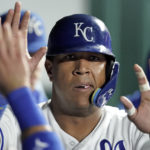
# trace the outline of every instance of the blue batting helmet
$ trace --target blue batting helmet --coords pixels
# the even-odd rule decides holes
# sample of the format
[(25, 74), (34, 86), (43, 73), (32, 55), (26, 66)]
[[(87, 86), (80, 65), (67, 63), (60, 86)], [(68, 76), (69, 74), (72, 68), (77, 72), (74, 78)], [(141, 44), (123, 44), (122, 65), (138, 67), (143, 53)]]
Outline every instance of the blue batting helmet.
[[(46, 38), (46, 33), (45, 29), (44, 22), (41, 17), (37, 14), (33, 12), (30, 13), (30, 18), (28, 26), (28, 49), (29, 53), (34, 53), (42, 47), (47, 45)], [(7, 12), (4, 13), (0, 15), (0, 16), (2, 20), (2, 24), (3, 24), (6, 18), (7, 14)], [(21, 21), (25, 12), (25, 10), (22, 10), (21, 13)]]
[(55, 26), (52, 29), (49, 36), (48, 45), (48, 49), (47, 56), (54, 56), (60, 54), (76, 52), (93, 52), (103, 54), (107, 56), (109, 56), (109, 61), (110, 59), (111, 63), (109, 63), (109, 67), (106, 67), (106, 70), (109, 70), (110, 73), (107, 73), (109, 71), (106, 71), (106, 76), (110, 74), (109, 79), (105, 85), (101, 88), (99, 88), (94, 92), (92, 97), (91, 102), (97, 106), (100, 107), (103, 105), (110, 99), (114, 92), (118, 75), (119, 65), (115, 60), (115, 55), (112, 53), (111, 40), (110, 34), (107, 28), (103, 22), (99, 19), (95, 17), (85, 14), (74, 14), (76, 15), (67, 16), (63, 18), (56, 22)]
[(72, 52), (81, 52), (83, 51), (100, 53), (108, 55), (115, 57), (112, 52), (111, 43), (111, 39), (110, 34), (107, 28), (103, 22), (97, 18), (89, 15), (83, 14), (76, 14), (74, 15), (68, 16), (61, 19), (56, 23), (51, 32), (49, 36), (47, 56), (60, 54)]

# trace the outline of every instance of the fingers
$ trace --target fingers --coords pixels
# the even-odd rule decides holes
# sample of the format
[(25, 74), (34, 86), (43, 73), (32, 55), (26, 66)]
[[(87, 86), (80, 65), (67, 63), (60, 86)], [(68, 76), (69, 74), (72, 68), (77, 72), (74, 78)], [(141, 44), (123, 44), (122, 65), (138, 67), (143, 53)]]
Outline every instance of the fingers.
[(13, 53), (14, 49), (13, 51), (14, 45), (13, 47), (14, 43), (12, 36), (12, 31), (10, 25), (11, 24), (5, 23), (3, 26), (3, 33), (4, 37), (3, 37), (5, 41), (4, 42), (7, 48), (7, 52), (8, 54), (6, 55), (11, 56), (13, 57), (14, 55), (14, 51)]
[(28, 24), (30, 16), (30, 12), (28, 11), (25, 12), (21, 22), (20, 24), (21, 9), (21, 4), (20, 2), (16, 2), (15, 5), (14, 10), (12, 9), (9, 10), (6, 17), (5, 22), (6, 23), (10, 23), (8, 24), (12, 25), (12, 29), (15, 31), (19, 29), (20, 26), (20, 29), (25, 30), (27, 30), (28, 26)]
[(6, 45), (4, 41), (4, 37), (3, 28), (1, 22), (1, 18), (0, 21), (0, 60), (5, 59), (7, 57), (6, 50)]
[(5, 22), (10, 24), (11, 25), (14, 13), (14, 10), (12, 9), (10, 9), (7, 14), (5, 21)]
[(26, 31), (26, 27), (28, 23), (25, 23), (29, 15), (27, 14), (24, 20), (25, 20), (23, 24), (21, 25), (22, 31), (19, 27), (20, 20), (20, 16), (21, 6), (19, 2), (16, 2), (14, 12), (13, 10), (9, 10), (5, 21), (3, 25), (2, 25), (0, 21), (0, 77), (0, 81), (3, 88), (4, 86), (3, 91), (5, 88), (5, 92), (10, 91), (12, 89), (21, 85), (28, 85), (29, 83), (30, 77), (30, 73), (28, 64), (25, 53), (24, 54), (25, 44), (27, 39), (25, 38), (26, 36), (24, 31)]
[[(25, 12), (21, 20), (21, 21), (20, 23), (21, 11), (21, 4), (20, 2), (16, 2), (15, 5), (14, 10), (12, 9), (9, 10), (4, 23), (3, 25), (8, 24), (11, 26), (12, 32), (14, 39), (18, 39), (19, 40), (20, 35), (17, 34), (21, 34), (17, 31), (21, 31), (22, 32), (21, 35), (23, 37), (24, 41), (25, 45), (24, 43), (24, 47), (23, 52), (25, 53), (23, 54), (28, 53), (27, 48), (27, 38), (28, 28), (28, 24), (30, 16), (30, 12), (29, 11)], [(8, 37), (10, 37), (9, 35)]]
[(25, 49), (24, 49), (26, 54), (27, 52), (28, 54), (27, 47), (27, 39), (28, 29), (28, 25), (30, 17), (30, 12), (28, 11), (26, 11), (23, 16), (20, 26), (20, 30), (22, 31), (24, 40), (26, 41), (24, 41), (25, 45)]
[(27, 11), (25, 12), (20, 25), (20, 29), (25, 30), (26, 30), (28, 29), (28, 25), (30, 17), (30, 11)]
[(149, 83), (143, 70), (139, 65), (135, 64), (134, 67), (135, 72), (138, 80), (140, 92), (143, 93), (141, 92), (149, 91), (150, 89)]
[(22, 35), (20, 31), (17, 31), (16, 34), (18, 37), (18, 39), (14, 39), (13, 36), (12, 30), (10, 25), (9, 23), (5, 23), (4, 25), (0, 27), (0, 59), (7, 60), (9, 60), (11, 58), (16, 59), (14, 58), (22, 55), (23, 55), (22, 49), (24, 48), (24, 43), (22, 39)]
[(20, 2), (16, 2), (15, 5), (14, 11), (14, 15), (12, 21), (12, 28), (14, 32), (18, 30), (19, 29), (20, 17), (21, 7), (21, 3)]
[(40, 61), (46, 53), (47, 49), (47, 47), (41, 47), (34, 55), (31, 60), (31, 72), (33, 72), (38, 64), (39, 64)]
[(124, 96), (121, 96), (120, 99), (123, 104), (125, 107), (127, 113), (129, 117), (133, 118), (136, 114), (136, 112), (137, 112), (135, 107), (134, 106), (128, 98)]

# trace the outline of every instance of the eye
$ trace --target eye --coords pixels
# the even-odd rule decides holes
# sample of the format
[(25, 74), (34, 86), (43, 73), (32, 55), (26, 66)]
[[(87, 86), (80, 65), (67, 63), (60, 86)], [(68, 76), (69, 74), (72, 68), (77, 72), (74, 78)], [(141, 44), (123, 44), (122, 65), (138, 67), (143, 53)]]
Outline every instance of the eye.
[(105, 56), (101, 55), (97, 56), (98, 55), (92, 55), (89, 57), (89, 61), (104, 61), (105, 60)]
[(99, 57), (95, 56), (90, 56), (89, 59), (91, 61), (99, 61), (101, 59)]
[(65, 56), (64, 59), (64, 60), (68, 61), (72, 61), (76, 59), (75, 55), (71, 54), (69, 54)]

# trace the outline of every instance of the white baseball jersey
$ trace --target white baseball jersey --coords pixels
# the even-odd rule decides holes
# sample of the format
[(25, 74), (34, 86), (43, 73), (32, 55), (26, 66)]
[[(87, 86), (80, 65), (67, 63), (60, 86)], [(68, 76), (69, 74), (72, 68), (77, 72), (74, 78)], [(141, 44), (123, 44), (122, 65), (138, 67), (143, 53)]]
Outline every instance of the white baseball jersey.
[[(50, 109), (46, 103), (42, 108), (43, 108), (44, 115), (45, 115), (53, 130), (58, 134), (64, 145), (66, 150), (150, 150), (150, 138), (148, 134), (145, 134), (139, 131), (133, 123), (129, 121), (127, 115), (123, 110), (121, 111), (117, 108), (116, 108), (109, 106), (104, 106), (102, 109), (102, 116), (100, 120), (93, 131), (86, 137), (80, 142), (76, 139), (61, 129), (55, 119)], [(11, 112), (7, 110), (7, 111), (3, 116), (1, 120), (2, 124), (0, 122), (1, 129), (4, 137), (3, 140), (3, 150), (7, 150), (9, 147), (7, 146), (11, 146), (16, 148), (16, 150), (20, 150), (20, 141), (18, 138), (20, 134), (19, 132), (18, 125), (16, 125), (16, 121), (15, 117), (11, 114)], [(1, 147), (2, 145), (2, 140), (1, 142)]]
[(0, 121), (0, 150), (21, 150), (20, 145), (21, 147), (20, 136), (21, 134), (19, 126), (17, 121), (12, 111), (11, 110), (11, 109), (8, 105), (8, 108), (6, 108)]

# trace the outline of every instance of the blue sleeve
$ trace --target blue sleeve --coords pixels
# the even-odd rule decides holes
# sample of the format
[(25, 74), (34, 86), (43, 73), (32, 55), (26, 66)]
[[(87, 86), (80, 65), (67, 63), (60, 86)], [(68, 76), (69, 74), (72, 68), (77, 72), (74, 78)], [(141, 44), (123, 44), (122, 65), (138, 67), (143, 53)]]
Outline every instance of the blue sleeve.
[[(140, 104), (141, 98), (140, 92), (138, 90), (133, 93), (134, 94), (126, 95), (126, 96), (134, 105), (137, 109)], [(124, 109), (124, 107), (122, 103), (119, 103), (118, 105), (119, 109)]]
[[(7, 108), (8, 103), (7, 99), (1, 94), (0, 95), (0, 119), (3, 114), (3, 111), (4, 113), (6, 106)], [(38, 105), (40, 102), (46, 101), (48, 99), (46, 97), (42, 96), (40, 92), (36, 90), (32, 91), (33, 95), (35, 98), (34, 99)]]
[[(22, 131), (24, 131), (32, 127), (36, 126), (47, 125), (48, 123), (45, 118), (41, 110), (38, 106), (35, 100), (32, 92), (29, 88), (25, 87), (23, 87), (13, 91), (7, 96), (8, 100), (9, 103), (18, 121)], [(61, 142), (56, 133), (48, 131), (39, 131), (27, 137), (26, 138), (22, 143), (23, 143), (23, 150), (31, 150), (35, 149), (46, 150), (64, 150)]]
[(35, 150), (33, 149), (40, 150), (64, 150), (63, 146), (60, 141), (57, 135), (55, 134), (57, 133), (51, 132), (39, 132), (30, 136), (26, 139), (23, 142), (23, 150)]
[(33, 126), (46, 125), (48, 124), (46, 120), (43, 115), (42, 111), (37, 104), (35, 98), (32, 93), (32, 92), (29, 88), (25, 87), (23, 87), (18, 89), (14, 91), (13, 91), (7, 95), (7, 99), (18, 121), (22, 131), (29, 128)]
[(141, 100), (141, 96), (139, 91), (135, 91), (133, 94), (127, 95), (127, 99), (128, 97), (137, 109), (139, 105)]

